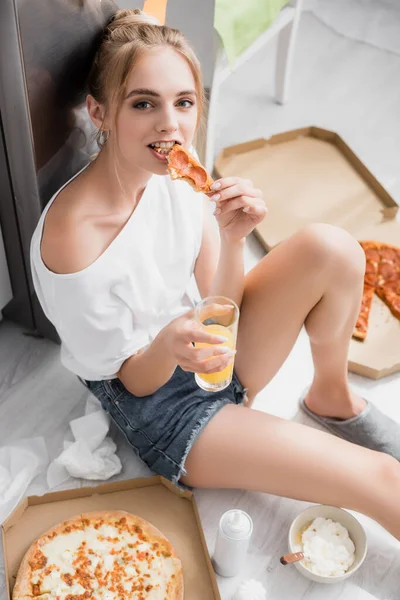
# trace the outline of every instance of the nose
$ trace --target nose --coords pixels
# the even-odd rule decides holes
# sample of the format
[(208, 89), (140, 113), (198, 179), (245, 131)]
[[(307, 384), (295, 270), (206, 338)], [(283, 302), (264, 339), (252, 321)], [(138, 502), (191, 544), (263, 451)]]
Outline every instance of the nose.
[(160, 115), (159, 120), (156, 126), (157, 133), (163, 133), (170, 134), (174, 132), (178, 129), (178, 124), (176, 112), (175, 112), (173, 107), (168, 107), (163, 110)]

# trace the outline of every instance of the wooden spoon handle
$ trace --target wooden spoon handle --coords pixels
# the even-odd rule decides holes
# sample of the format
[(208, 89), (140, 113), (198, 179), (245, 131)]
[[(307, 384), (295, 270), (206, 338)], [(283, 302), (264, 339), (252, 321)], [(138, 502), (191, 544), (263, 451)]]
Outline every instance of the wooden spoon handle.
[(304, 557), (304, 553), (302, 552), (295, 552), (297, 553), (292, 553), (282, 556), (280, 559), (281, 564), (285, 565), (294, 563), (295, 562), (302, 560)]

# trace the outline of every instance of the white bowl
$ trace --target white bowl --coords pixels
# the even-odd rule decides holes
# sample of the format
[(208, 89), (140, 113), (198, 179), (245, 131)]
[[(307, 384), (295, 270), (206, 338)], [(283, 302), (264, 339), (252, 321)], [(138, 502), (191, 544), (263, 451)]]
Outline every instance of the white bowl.
[(297, 552), (302, 550), (301, 537), (302, 532), (315, 518), (320, 517), (326, 518), (338, 522), (347, 529), (352, 540), (355, 546), (355, 561), (348, 571), (342, 575), (336, 576), (323, 576), (314, 573), (304, 566), (300, 560), (292, 564), (306, 577), (316, 582), (323, 583), (336, 583), (345, 580), (358, 570), (365, 558), (367, 550), (367, 541), (365, 532), (358, 520), (345, 510), (335, 507), (324, 505), (316, 505), (308, 508), (298, 515), (291, 525), (289, 532), (289, 546), (290, 552)]

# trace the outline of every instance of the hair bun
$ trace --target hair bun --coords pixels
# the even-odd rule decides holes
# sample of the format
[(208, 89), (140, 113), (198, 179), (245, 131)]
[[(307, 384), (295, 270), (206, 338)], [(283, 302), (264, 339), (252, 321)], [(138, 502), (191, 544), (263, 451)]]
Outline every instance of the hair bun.
[(116, 12), (110, 22), (112, 28), (129, 25), (143, 25), (145, 24), (150, 25), (161, 26), (160, 22), (153, 16), (146, 13), (139, 9), (121, 9)]

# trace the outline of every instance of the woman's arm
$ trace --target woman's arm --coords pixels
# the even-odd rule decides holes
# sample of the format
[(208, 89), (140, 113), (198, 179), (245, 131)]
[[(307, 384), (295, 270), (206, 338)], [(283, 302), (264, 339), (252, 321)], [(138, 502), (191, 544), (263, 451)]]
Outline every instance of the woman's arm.
[(118, 374), (119, 378), (127, 389), (136, 396), (141, 397), (152, 394), (169, 380), (173, 374), (177, 366), (175, 359), (167, 350), (167, 333), (165, 327), (159, 333), (147, 349), (142, 350), (125, 360)]
[[(205, 331), (194, 321), (194, 310), (190, 310), (185, 314), (175, 319), (162, 329), (147, 349), (140, 351), (126, 360), (119, 371), (118, 376), (126, 388), (133, 394), (139, 397), (150, 395), (164, 385), (170, 378), (178, 365), (184, 370), (190, 372), (211, 373), (223, 370), (228, 364), (232, 356), (230, 348), (222, 345), (228, 339)], [(193, 342), (205, 342), (208, 346), (201, 348), (193, 347)]]
[(202, 243), (195, 267), (195, 274), (196, 282), (202, 297), (213, 295), (222, 295), (232, 299), (240, 306), (243, 292), (244, 280), (243, 251), (245, 238), (238, 241), (230, 241), (223, 230), (219, 235), (216, 222), (211, 213), (210, 201), (205, 198), (204, 209)]

